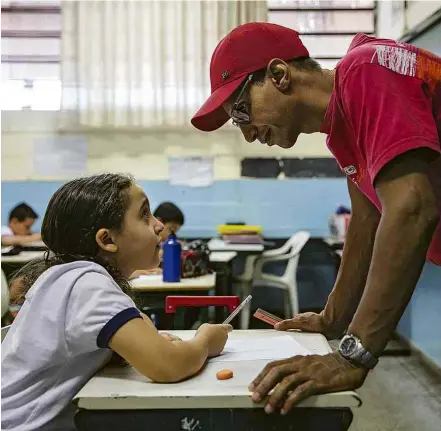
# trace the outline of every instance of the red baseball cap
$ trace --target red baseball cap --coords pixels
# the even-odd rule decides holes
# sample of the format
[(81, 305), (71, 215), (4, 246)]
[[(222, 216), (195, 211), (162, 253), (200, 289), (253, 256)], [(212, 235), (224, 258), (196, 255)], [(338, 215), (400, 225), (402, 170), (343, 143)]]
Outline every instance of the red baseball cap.
[(203, 131), (213, 131), (219, 128), (229, 120), (229, 115), (223, 110), (222, 105), (246, 79), (250, 73), (266, 68), (269, 62), (276, 57), (286, 61), (309, 56), (309, 52), (300, 40), (298, 32), (288, 28), (274, 24), (262, 22), (254, 22), (245, 24), (235, 28), (219, 42), (212, 56), (210, 66), (211, 95), (191, 120), (192, 125)]

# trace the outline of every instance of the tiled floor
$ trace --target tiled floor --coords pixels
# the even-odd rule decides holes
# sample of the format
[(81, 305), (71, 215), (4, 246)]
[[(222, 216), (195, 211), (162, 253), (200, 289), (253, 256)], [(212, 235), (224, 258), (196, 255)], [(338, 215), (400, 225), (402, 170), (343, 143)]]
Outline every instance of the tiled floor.
[(416, 357), (410, 357), (382, 357), (374, 372), (369, 375), (363, 387), (358, 391), (363, 401), (362, 407), (354, 410), (354, 420), (349, 431), (441, 431), (441, 378), (428, 372), (421, 366)]

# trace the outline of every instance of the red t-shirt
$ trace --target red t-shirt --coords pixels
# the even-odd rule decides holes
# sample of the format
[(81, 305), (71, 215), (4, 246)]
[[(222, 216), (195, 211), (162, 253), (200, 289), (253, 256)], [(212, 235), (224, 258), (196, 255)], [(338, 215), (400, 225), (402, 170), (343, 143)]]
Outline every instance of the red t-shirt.
[[(327, 144), (342, 170), (371, 202), (381, 211), (381, 206), (373, 184), (376, 176), (385, 164), (397, 156), (410, 150), (422, 147), (428, 148), (441, 153), (441, 58), (421, 49), (404, 43), (358, 34), (352, 42), (347, 54), (338, 64), (335, 73), (334, 88), (321, 131), (328, 134)], [(441, 214), (441, 156), (431, 164), (430, 178)], [(433, 238), (427, 255), (428, 259), (437, 265), (441, 265), (441, 221)]]

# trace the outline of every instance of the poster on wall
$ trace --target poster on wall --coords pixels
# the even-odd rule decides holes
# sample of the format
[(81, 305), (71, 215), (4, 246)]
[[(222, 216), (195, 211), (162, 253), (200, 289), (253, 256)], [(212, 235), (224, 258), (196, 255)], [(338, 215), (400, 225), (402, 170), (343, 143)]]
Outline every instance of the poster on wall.
[(214, 178), (214, 159), (210, 156), (204, 156), (202, 157), (169, 157), (168, 161), (169, 169), (169, 180), (171, 185), (183, 185), (191, 187), (207, 187), (213, 184)]
[(87, 171), (87, 141), (85, 137), (79, 136), (58, 136), (49, 138), (41, 139), (34, 142), (33, 168), (35, 174), (42, 176), (73, 176), (84, 175)]

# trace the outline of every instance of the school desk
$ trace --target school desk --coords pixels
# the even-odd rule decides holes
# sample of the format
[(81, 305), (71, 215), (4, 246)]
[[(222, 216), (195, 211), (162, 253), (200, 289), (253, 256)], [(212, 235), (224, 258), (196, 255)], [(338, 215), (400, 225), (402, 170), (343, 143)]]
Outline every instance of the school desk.
[(45, 252), (43, 251), (23, 251), (18, 254), (13, 256), (1, 256), (1, 260), (2, 264), (19, 264), (23, 265), (35, 259), (43, 257)]
[[(347, 430), (352, 420), (352, 409), (360, 406), (361, 400), (354, 391), (315, 396), (306, 400), (285, 417), (278, 414), (266, 415), (263, 409), (265, 404), (254, 404), (247, 386), (269, 361), (257, 360), (236, 362), (210, 363), (196, 376), (186, 381), (174, 384), (155, 384), (129, 366), (122, 368), (106, 367), (95, 375), (73, 399), (79, 405), (75, 420), (78, 431), (94, 431), (101, 429), (108, 431), (140, 431), (150, 430), (173, 431), (177, 430), (202, 431), (224, 431), (228, 430), (247, 431), (273, 431), (286, 430), (338, 431)], [(323, 335), (315, 334), (277, 332), (273, 330), (248, 330), (246, 331), (234, 331), (229, 335), (233, 339), (242, 339), (254, 337), (270, 337), (290, 335), (312, 353), (325, 354), (332, 350)], [(222, 368), (228, 368), (234, 370), (234, 378), (221, 382), (216, 379), (216, 372)], [(191, 339), (195, 331), (177, 331), (172, 332), (184, 339)]]
[(227, 243), (219, 238), (212, 238), (207, 244), (209, 249), (214, 252), (217, 251), (231, 251), (240, 252), (257, 253), (261, 253), (264, 249), (264, 244), (241, 244)]
[(190, 278), (183, 278), (178, 282), (164, 282), (162, 274), (156, 275), (144, 275), (134, 279), (131, 282), (132, 287), (135, 292), (178, 292), (182, 291), (186, 292), (197, 291), (208, 291), (215, 288), (216, 272), (198, 277)]
[[(156, 275), (147, 275), (139, 277), (130, 281), (138, 305), (141, 310), (155, 321), (158, 328), (168, 330), (175, 328), (175, 316), (165, 314), (164, 310), (166, 297), (171, 295), (188, 296), (194, 296), (209, 295), (210, 291), (214, 291), (216, 284), (216, 272), (202, 276), (193, 278), (183, 278), (178, 282), (163, 282), (162, 274)], [(200, 310), (196, 308), (190, 308), (185, 310), (184, 315), (184, 328), (189, 328), (199, 319)], [(182, 311), (177, 317), (182, 317)], [(222, 318), (223, 315), (218, 317)]]

